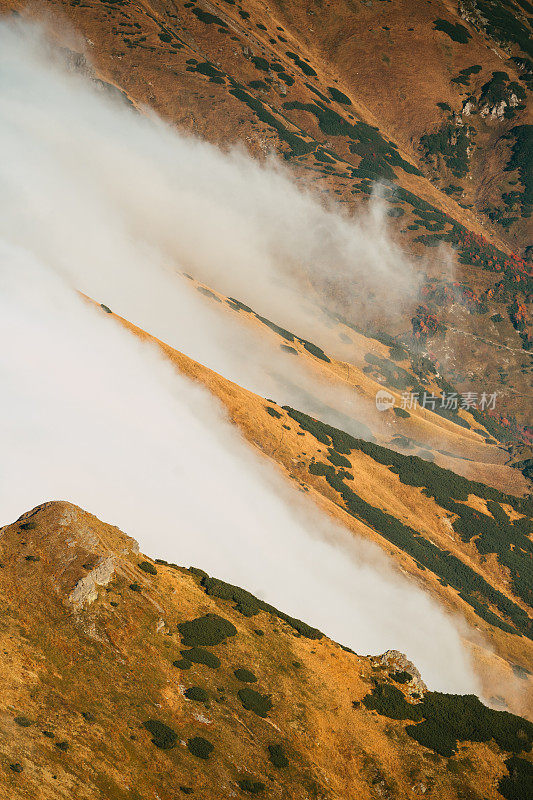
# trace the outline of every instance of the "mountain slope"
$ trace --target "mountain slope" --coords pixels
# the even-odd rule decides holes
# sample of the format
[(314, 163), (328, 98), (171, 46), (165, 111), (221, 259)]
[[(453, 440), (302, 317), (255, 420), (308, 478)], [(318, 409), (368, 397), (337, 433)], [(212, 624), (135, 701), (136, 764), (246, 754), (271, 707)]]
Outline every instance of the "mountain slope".
[(4, 608), (1, 630), (0, 796), (14, 798), (125, 798), (195, 796), (210, 798), (248, 796), (338, 798), (365, 797), (510, 798), (526, 780), (533, 729), (529, 723), (505, 713), (489, 711), (472, 699), (426, 692), (415, 668), (394, 652), (373, 659), (348, 652), (313, 629), (271, 608), (266, 612), (250, 594), (208, 578), (201, 570), (190, 570), (146, 559), (129, 537), (69, 503), (46, 503), (0, 531), (0, 591)]
[[(531, 445), (530, 416), (526, 403), (531, 383), (529, 301), (532, 293), (527, 232), (532, 200), (528, 166), (532, 128), (527, 107), (530, 82), (526, 32), (531, 29), (527, 2), (433, 2), (413, 5), (405, 0), (312, 2), (258, 4), (254, 2), (156, 2), (58, 0), (46, 4), (55, 28), (76, 32), (67, 55), (70, 67), (91, 76), (100, 88), (139, 107), (149, 106), (182, 129), (224, 147), (240, 143), (261, 160), (272, 150), (281, 155), (296, 178), (353, 211), (365, 204), (376, 180), (384, 184), (391, 226), (403, 247), (424, 260), (420, 318), (435, 315), (447, 336), (411, 342), (439, 361), (444, 376), (461, 390), (499, 391), (499, 417), (507, 427), (507, 439)], [(388, 333), (411, 341), (411, 319), (378, 320)], [(442, 242), (455, 248), (457, 263), (450, 272), (450, 260), (434, 249)], [(0, 9), (23, 11), (25, 5), (15, 0), (2, 0)], [(518, 458), (524, 462), (532, 454), (529, 449)]]
[[(375, 444), (371, 432), (363, 440), (323, 423), (296, 409), (267, 400), (231, 382), (116, 316), (134, 334), (157, 345), (182, 373), (204, 384), (225, 406), (230, 417), (250, 443), (279, 465), (285, 478), (307, 493), (321, 508), (357, 536), (366, 538), (388, 551), (401, 570), (423, 584), (441, 603), (459, 613), (483, 638), (468, 642), (485, 695), (517, 712), (527, 714), (533, 695), (531, 633), (531, 498), (505, 493), (499, 487), (519, 489), (512, 469), (491, 463), (493, 446), (485, 444), (479, 433), (473, 433), (465, 415), (464, 427), (425, 410), (406, 421), (415, 443), (419, 436), (429, 440), (423, 417), (432, 417), (435, 440), (442, 442), (451, 431), (450, 442), (465, 459), (477, 454), (478, 462), (470, 461), (465, 478), (436, 464), (440, 451), (420, 450), (422, 458), (402, 441), (381, 439), (386, 446)], [(317, 370), (324, 367), (331, 388), (335, 361), (326, 362), (302, 347), (298, 358), (309, 358)], [(498, 489), (468, 479), (484, 472)], [(350, 379), (357, 384), (367, 376), (351, 366)], [(456, 459), (448, 459), (447, 465), (461, 463)], [(338, 370), (344, 380), (345, 370), (341, 365)], [(235, 306), (235, 299), (225, 303)], [(386, 414), (395, 419), (391, 409)]]

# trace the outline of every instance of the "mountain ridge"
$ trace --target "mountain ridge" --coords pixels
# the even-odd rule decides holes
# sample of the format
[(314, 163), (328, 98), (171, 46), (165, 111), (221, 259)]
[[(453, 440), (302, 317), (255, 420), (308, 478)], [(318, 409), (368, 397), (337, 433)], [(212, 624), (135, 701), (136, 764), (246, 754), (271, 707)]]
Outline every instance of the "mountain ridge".
[[(77, 797), (140, 798), (147, 790), (169, 799), (174, 792), (211, 797), (257, 794), (274, 797), (300, 797), (302, 789), (313, 797), (482, 797), (515, 797), (509, 793), (523, 777), (522, 752), (533, 732), (531, 724), (505, 713), (488, 711), (490, 732), (480, 723), (468, 732), (438, 716), (448, 739), (428, 738), (420, 722), (406, 726), (402, 719), (430, 719), (450, 702), (461, 720), (471, 699), (426, 692), (413, 667), (396, 652), (372, 659), (355, 655), (323, 637), (306, 639), (307, 630), (258, 609), (234, 607), (217, 584), (202, 588), (205, 573), (145, 558), (130, 538), (68, 502), (48, 502), (26, 513), (15, 523), (0, 529), (0, 584), (7, 610), (0, 634), (3, 648), (0, 797), (49, 798)], [(78, 604), (72, 592), (111, 557), (113, 569), (100, 576)]]

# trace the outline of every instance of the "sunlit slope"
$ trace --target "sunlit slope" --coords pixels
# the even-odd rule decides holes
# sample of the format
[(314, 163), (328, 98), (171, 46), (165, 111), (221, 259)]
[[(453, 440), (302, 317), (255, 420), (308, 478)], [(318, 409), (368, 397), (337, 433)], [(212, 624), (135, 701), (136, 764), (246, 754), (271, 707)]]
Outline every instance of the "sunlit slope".
[[(342, 351), (346, 360), (340, 360), (316, 345), (257, 313), (249, 307), (190, 279), (197, 289), (220, 313), (241, 323), (243, 339), (249, 331), (258, 336), (270, 350), (274, 372), (276, 356), (286, 364), (292, 362), (295, 384), (301, 379), (297, 392), (303, 399), (308, 412), (347, 431), (376, 441), (406, 454), (421, 456), (466, 477), (475, 478), (506, 492), (519, 495), (529, 492), (530, 484), (520, 472), (507, 466), (509, 454), (492, 434), (502, 432), (490, 417), (462, 407), (459, 395), (456, 409), (442, 408), (441, 397), (454, 388), (438, 375), (431, 361), (412, 354), (406, 347), (383, 334), (381, 340), (365, 335), (361, 330), (334, 319), (326, 337), (336, 352)], [(376, 394), (385, 388), (394, 399), (394, 407), (384, 412), (376, 409)], [(288, 383), (290, 371), (286, 367), (280, 371), (281, 390)], [(424, 395), (440, 399), (433, 401), (434, 411), (429, 403), (423, 408)]]
[(396, 652), (372, 659), (351, 653), (300, 621), (262, 603), (246, 592), (210, 578), (199, 569), (188, 569), (140, 555), (135, 541), (72, 504), (50, 501), (0, 530), (0, 595), (2, 599), (0, 698), (0, 797), (42, 800), (104, 797), (108, 800), (156, 796), (164, 800), (182, 796), (300, 798), (305, 795), (326, 800), (379, 797), (512, 798), (527, 776), (533, 730), (530, 723), (506, 713), (486, 709), (474, 698), (427, 692), (415, 668)]
[[(246, 390), (149, 335), (120, 317), (115, 317), (133, 333), (158, 345), (183, 374), (202, 382), (223, 403), (231, 420), (239, 427), (248, 441), (277, 463), (289, 480), (297, 483), (320, 507), (359, 536), (367, 537), (388, 551), (402, 570), (416, 578), (445, 605), (458, 612), (484, 636), (480, 648), (474, 642), (473, 651), (487, 695), (504, 698), (511, 708), (523, 710), (531, 681), (520, 667), (533, 668), (531, 641), (531, 501), (475, 481), (475, 468), (471, 480), (415, 455), (396, 452), (373, 441), (355, 437), (288, 406), (284, 407)], [(495, 447), (484, 444), (481, 436), (444, 419), (442, 436), (448, 435), (464, 453), (477, 447), (481, 457), (485, 449), (489, 459)], [(497, 483), (512, 487), (511, 476), (519, 473), (489, 461), (475, 464)], [(329, 380), (343, 374), (343, 364), (318, 358), (303, 347), (297, 358), (309, 358), (329, 371)], [(423, 411), (432, 421), (401, 420), (417, 427), (417, 441), (440, 424), (438, 415)], [(370, 396), (373, 389), (364, 373), (351, 365), (350, 380), (365, 385)], [(496, 657), (486, 647), (494, 649)]]
[[(531, 290), (527, 261), (527, 229), (531, 211), (531, 185), (527, 170), (531, 125), (528, 110), (531, 64), (528, 41), (531, 29), (526, 3), (510, 0), (505, 4), (475, 0), (460, 4), (438, 1), (417, 4), (404, 0), (357, 3), (340, 0), (328, 5), (312, 2), (236, 2), (148, 3), (56, 0), (46, 6), (60, 20), (56, 27), (76, 30), (69, 42), (71, 68), (87, 74), (112, 95), (144, 109), (152, 108), (183, 130), (220, 145), (241, 144), (260, 160), (274, 150), (298, 179), (352, 211), (365, 204), (376, 180), (387, 184), (390, 223), (404, 247), (431, 262), (429, 281), (438, 284), (422, 299), (448, 328), (446, 340), (431, 346), (443, 366), (443, 374), (463, 390), (499, 391), (502, 415), (514, 414), (521, 425), (532, 423), (525, 405), (531, 381), (530, 347), (532, 333), (525, 305)], [(442, 243), (453, 246), (457, 254), (455, 272), (450, 272), (450, 260), (436, 249)], [(25, 9), (19, 0), (2, 0), (0, 9)], [(400, 330), (409, 331), (409, 319), (404, 319)]]

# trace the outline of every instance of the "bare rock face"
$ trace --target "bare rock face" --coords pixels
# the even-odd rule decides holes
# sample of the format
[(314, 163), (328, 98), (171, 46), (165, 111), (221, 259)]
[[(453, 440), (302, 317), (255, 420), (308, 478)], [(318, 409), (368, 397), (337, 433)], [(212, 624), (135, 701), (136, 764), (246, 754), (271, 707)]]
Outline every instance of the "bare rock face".
[(112, 557), (102, 558), (98, 565), (85, 576), (80, 579), (69, 596), (68, 601), (72, 606), (75, 611), (79, 611), (85, 606), (90, 604), (96, 600), (98, 596), (98, 587), (107, 585), (111, 580), (115, 572), (116, 558)]

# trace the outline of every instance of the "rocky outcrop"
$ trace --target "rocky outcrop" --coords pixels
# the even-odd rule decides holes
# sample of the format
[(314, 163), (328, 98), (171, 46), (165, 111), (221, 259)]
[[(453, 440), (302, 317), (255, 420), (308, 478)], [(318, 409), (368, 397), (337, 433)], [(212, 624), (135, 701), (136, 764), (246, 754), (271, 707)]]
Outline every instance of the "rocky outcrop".
[(95, 568), (82, 578), (78, 582), (68, 598), (69, 603), (75, 611), (79, 611), (84, 607), (94, 602), (98, 596), (98, 587), (105, 586), (110, 582), (115, 573), (116, 559), (112, 556), (106, 558), (102, 558)]
[(408, 673), (411, 677), (407, 687), (408, 694), (422, 694), (427, 691), (427, 687), (415, 665), (402, 653), (396, 650), (388, 650), (380, 656), (371, 657), (372, 663), (387, 670), (389, 674), (396, 673)]

